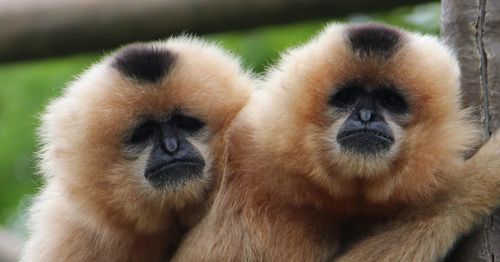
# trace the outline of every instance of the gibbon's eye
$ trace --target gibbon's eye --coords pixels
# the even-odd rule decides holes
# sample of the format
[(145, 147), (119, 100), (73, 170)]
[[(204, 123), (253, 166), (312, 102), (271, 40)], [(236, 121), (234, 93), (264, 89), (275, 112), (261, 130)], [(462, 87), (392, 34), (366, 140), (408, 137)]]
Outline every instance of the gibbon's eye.
[(346, 108), (350, 107), (356, 104), (357, 101), (362, 91), (358, 88), (354, 87), (349, 87), (343, 89), (334, 95), (330, 100), (330, 104), (337, 107)]
[(145, 142), (151, 138), (155, 133), (158, 127), (157, 123), (153, 121), (150, 120), (143, 123), (136, 128), (133, 133), (129, 140), (130, 144), (140, 144)]
[(385, 90), (380, 93), (381, 101), (380, 99), (381, 106), (390, 111), (391, 112), (398, 113), (402, 114), (408, 112), (409, 108), (409, 107), (406, 101), (403, 96), (396, 92), (391, 90)]
[(205, 125), (205, 124), (196, 118), (183, 115), (179, 114), (176, 114), (171, 117), (170, 121), (174, 124), (179, 128), (189, 133), (194, 133), (201, 130)]

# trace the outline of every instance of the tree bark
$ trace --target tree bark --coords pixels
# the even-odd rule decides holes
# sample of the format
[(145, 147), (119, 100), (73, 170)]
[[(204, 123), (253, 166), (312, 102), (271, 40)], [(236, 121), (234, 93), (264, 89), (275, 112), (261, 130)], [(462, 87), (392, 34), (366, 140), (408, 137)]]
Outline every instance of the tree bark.
[(0, 62), (24, 59), (46, 57), (86, 51), (104, 50), (129, 42), (163, 38), (173, 34), (184, 32), (193, 33), (204, 33), (245, 28), (280, 23), (285, 23), (305, 19), (342, 16), (355, 12), (369, 12), (389, 9), (402, 5), (410, 5), (431, 1), (429, 0), (388, 0), (384, 1), (362, 0), (197, 0), (145, 0), (141, 1), (127, 0), (41, 0), (37, 1), (29, 0), (0, 0)]
[[(446, 42), (455, 50), (460, 62), (462, 74), (461, 84), (464, 91), (464, 102), (466, 106), (471, 107), (482, 125), (485, 141), (500, 124), (500, 32), (497, 28), (500, 28), (500, 1), (490, 0), (442, 0), (442, 33)], [(485, 219), (483, 225), (461, 240), (449, 257), (448, 261), (468, 261), (491, 262), (498, 261), (500, 257), (500, 209), (492, 217)]]

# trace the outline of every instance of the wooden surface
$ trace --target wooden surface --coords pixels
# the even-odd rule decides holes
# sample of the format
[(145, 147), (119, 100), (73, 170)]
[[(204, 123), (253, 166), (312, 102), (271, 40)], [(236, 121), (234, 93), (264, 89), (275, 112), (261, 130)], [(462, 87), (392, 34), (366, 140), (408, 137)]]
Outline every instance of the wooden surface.
[(386, 0), (382, 1), (364, 0), (143, 0), (139, 1), (127, 0), (0, 0), (0, 62), (44, 57), (96, 50), (101, 51), (134, 41), (158, 39), (183, 32), (196, 33), (205, 33), (238, 29), (282, 23), (294, 22), (305, 19), (329, 18), (340, 17), (351, 13), (368, 12), (391, 9), (403, 5), (412, 5), (432, 0)]
[[(493, 131), (497, 129), (500, 123), (500, 53), (500, 1), (496, 0), (442, 0), (442, 33), (445, 40), (455, 51), (461, 64), (462, 76), (461, 82), (464, 93), (464, 101), (465, 105), (472, 108), (483, 128), (484, 139), (488, 138)], [(500, 261), (500, 209), (492, 217), (485, 219), (484, 223), (473, 232), (461, 240), (449, 257), (447, 261), (488, 262)]]

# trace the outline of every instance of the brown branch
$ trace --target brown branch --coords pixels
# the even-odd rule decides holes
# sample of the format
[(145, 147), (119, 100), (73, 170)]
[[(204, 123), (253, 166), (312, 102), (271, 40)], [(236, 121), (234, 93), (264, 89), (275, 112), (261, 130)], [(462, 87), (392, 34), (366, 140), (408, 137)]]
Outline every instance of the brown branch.
[(57, 0), (34, 1), (30, 0), (0, 0), (0, 62), (22, 59), (43, 57), (95, 50), (102, 50), (133, 41), (156, 39), (183, 32), (204, 33), (245, 28), (310, 19), (339, 17), (355, 12), (367, 12), (390, 9), (402, 5), (408, 5), (426, 2), (431, 0), (389, 0), (383, 1), (361, 0), (185, 0), (154, 0), (134, 1), (112, 0), (103, 1), (97, 0), (75, 0), (71, 1)]

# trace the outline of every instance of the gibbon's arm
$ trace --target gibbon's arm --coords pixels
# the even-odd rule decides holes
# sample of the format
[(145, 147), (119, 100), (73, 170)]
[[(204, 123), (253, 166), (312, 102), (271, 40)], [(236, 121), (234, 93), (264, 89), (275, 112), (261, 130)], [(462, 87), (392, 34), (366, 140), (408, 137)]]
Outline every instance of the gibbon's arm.
[(438, 261), (445, 257), (459, 238), (470, 231), (483, 218), (491, 214), (500, 204), (500, 132), (497, 131), (493, 137), (485, 144), (479, 150), (474, 156), (465, 162), (464, 170), (460, 178), (453, 181), (448, 191), (438, 197), (431, 203), (427, 205), (422, 205), (406, 212), (397, 219), (381, 229), (375, 234), (360, 242), (335, 261), (344, 262), (364, 261), (368, 262), (373, 261)]

